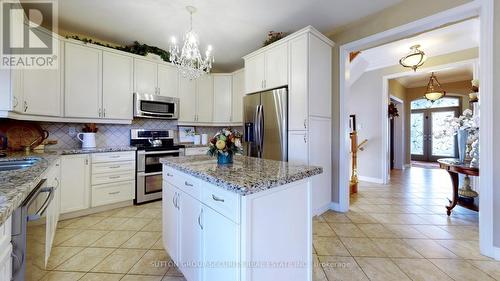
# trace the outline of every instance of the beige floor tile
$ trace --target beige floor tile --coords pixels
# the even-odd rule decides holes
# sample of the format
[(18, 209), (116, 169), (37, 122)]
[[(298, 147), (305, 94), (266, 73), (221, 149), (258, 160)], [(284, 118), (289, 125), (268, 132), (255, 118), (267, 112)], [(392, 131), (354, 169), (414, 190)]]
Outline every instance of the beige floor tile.
[(437, 267), (429, 261), (425, 259), (405, 259), (399, 258), (397, 259), (392, 259), (395, 264), (414, 281), (453, 281), (450, 277), (443, 272)]
[(128, 219), (129, 218), (117, 217), (107, 217), (98, 223), (88, 228), (91, 228), (89, 229), (104, 230), (120, 230), (119, 227), (125, 223)]
[(368, 280), (367, 276), (363, 272), (355, 260), (351, 257), (343, 257), (323, 256), (319, 256), (320, 264), (324, 270), (328, 281), (341, 281), (348, 280), (352, 281), (361, 280)]
[(121, 208), (117, 208), (113, 209), (105, 211), (92, 214), (88, 215), (90, 217), (109, 217), (117, 212), (121, 210)]
[(380, 223), (387, 224), (408, 224), (413, 225), (422, 224), (426, 224), (425, 220), (424, 220), (417, 215), (415, 214), (390, 214), (378, 213), (370, 214), (370, 217), (371, 216)]
[(155, 275), (162, 276), (166, 274), (169, 268), (170, 259), (164, 250), (149, 250), (132, 268), (128, 273), (130, 274), (151, 275)]
[(161, 218), (162, 212), (162, 210), (158, 208), (148, 208), (144, 209), (132, 217), (139, 218), (146, 218), (157, 219)]
[(420, 233), (414, 226), (410, 225), (397, 225), (385, 224), (384, 226), (392, 232), (399, 238), (403, 238), (418, 239), (427, 238), (424, 234)]
[(80, 271), (87, 272), (103, 260), (107, 256), (113, 252), (113, 249), (105, 248), (86, 248), (69, 259), (56, 268), (57, 270), (68, 271)]
[(329, 225), (325, 222), (321, 222), (313, 221), (313, 235), (320, 236), (336, 236), (335, 233)]
[(336, 212), (330, 210), (321, 215), (325, 220), (327, 222), (347, 223), (351, 222), (350, 220), (345, 214)]
[(145, 250), (129, 249), (117, 249), (98, 264), (93, 268), (92, 268), (91, 272), (119, 273), (127, 273), (139, 260), (143, 256), (146, 251)]
[(80, 252), (85, 248), (81, 247), (66, 247), (56, 246), (52, 248), (50, 257), (47, 264), (47, 270), (52, 270), (76, 254)]
[(428, 224), (439, 225), (466, 225), (469, 223), (454, 216), (446, 216), (444, 210), (442, 214), (421, 214), (418, 216), (425, 220)]
[(314, 237), (313, 242), (314, 247), (318, 255), (341, 256), (350, 256), (349, 252), (348, 251), (344, 246), (343, 244), (338, 238), (334, 237)]
[(450, 233), (435, 225), (415, 225), (413, 227), (430, 239), (452, 239), (453, 237)]
[(126, 207), (121, 209), (112, 215), (112, 217), (116, 217), (131, 218), (138, 214), (139, 213), (144, 209), (133, 206), (129, 206), (131, 207)]
[(138, 230), (142, 229), (145, 225), (149, 224), (152, 220), (153, 219), (137, 218), (129, 218), (122, 224), (117, 227), (116, 230)]
[(328, 280), (323, 269), (322, 265), (321, 265), (317, 255), (315, 254), (313, 254), (313, 259), (312, 257), (313, 265), (313, 281), (328, 281)]
[(69, 239), (77, 235), (81, 232), (81, 230), (75, 229), (58, 228), (55, 235), (53, 245), (55, 246), (59, 245)]
[(430, 261), (433, 263), (452, 278), (456, 280), (479, 281), (491, 281), (495, 280), (468, 262), (463, 260), (445, 259), (431, 259)]
[(57, 225), (57, 228), (65, 228), (73, 223), (74, 223), (81, 219), (79, 218), (74, 218), (70, 219), (60, 220)]
[(454, 253), (450, 251), (446, 248), (442, 246), (438, 243), (432, 240), (426, 239), (406, 239), (404, 240), (423, 256), (426, 258), (459, 258)]
[(161, 236), (161, 232), (137, 232), (127, 241), (120, 246), (120, 248), (139, 249), (150, 249), (154, 244)]
[(398, 238), (397, 234), (391, 231), (383, 225), (381, 224), (359, 224), (358, 226), (365, 235), (370, 238)]
[(152, 249), (160, 250), (164, 250), (163, 240), (162, 237), (160, 237), (151, 248)]
[(108, 233), (108, 231), (104, 230), (80, 230), (79, 229), (80, 233), (60, 244), (62, 246), (82, 246), (86, 247), (91, 245), (99, 239)]
[(477, 226), (439, 226), (443, 229), (452, 235), (452, 239), (463, 240), (474, 240), (478, 241), (479, 239), (479, 230)]
[(401, 239), (386, 239), (376, 238), (372, 240), (379, 249), (380, 249), (385, 253), (387, 257), (396, 258), (424, 258), (407, 243)]
[(500, 281), (500, 261), (483, 261), (475, 260), (473, 261), (468, 261), (472, 264), (495, 279)]
[(153, 219), (153, 220), (142, 228), (141, 231), (162, 231), (162, 223), (161, 219)]
[(125, 275), (121, 274), (99, 273), (87, 273), (78, 281), (118, 281)]
[(330, 226), (335, 232), (339, 237), (366, 237), (366, 236), (355, 224), (349, 223), (329, 223)]
[[(164, 276), (162, 280), (160, 281), (186, 281), (186, 279), (182, 277), (170, 276)], [(315, 280), (313, 279), (313, 281), (317, 281)], [(321, 281), (320, 279), (319, 281)]]
[(166, 276), (172, 276), (183, 277), (183, 275), (178, 268), (174, 265), (175, 266), (171, 266), (168, 271), (167, 270)]
[(136, 232), (137, 231), (111, 231), (97, 240), (92, 244), (92, 247), (102, 247), (117, 248), (120, 246), (132, 237)]
[(41, 281), (76, 281), (80, 279), (84, 274), (85, 273), (77, 272), (68, 272), (52, 271), (42, 278)]
[(351, 255), (355, 257), (361, 256), (362, 257), (366, 256), (369, 257), (386, 257), (386, 254), (380, 249), (376, 245), (371, 239), (367, 238), (356, 238), (340, 237), (342, 242), (348, 250)]
[(162, 276), (155, 276), (137, 275), (126, 275), (119, 281), (162, 281)]
[(371, 281), (397, 281), (410, 280), (407, 275), (404, 274), (390, 259), (386, 258), (369, 258), (357, 257), (356, 260), (361, 268)]
[(350, 211), (345, 215), (354, 223), (359, 224), (372, 223), (376, 223), (377, 221), (369, 215), (367, 213), (353, 212), (351, 207), (351, 211)]
[(313, 222), (326, 222), (324, 218), (320, 215), (317, 215), (313, 217)]
[(490, 258), (482, 255), (479, 250), (479, 241), (453, 240), (436, 240), (436, 242), (445, 247), (452, 252), (458, 256), (465, 259), (478, 260), (490, 260)]
[(91, 226), (96, 224), (104, 219), (103, 217), (91, 217), (87, 216), (79, 219), (73, 223), (72, 223), (65, 227), (70, 229), (72, 228), (77, 229), (87, 229)]

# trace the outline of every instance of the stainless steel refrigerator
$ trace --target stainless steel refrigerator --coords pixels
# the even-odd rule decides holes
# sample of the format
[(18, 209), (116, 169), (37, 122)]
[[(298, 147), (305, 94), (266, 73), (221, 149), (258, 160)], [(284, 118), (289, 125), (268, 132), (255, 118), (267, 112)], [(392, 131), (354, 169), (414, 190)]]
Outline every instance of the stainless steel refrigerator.
[(279, 88), (274, 90), (248, 95), (244, 97), (244, 114), (245, 130), (244, 134), (245, 150), (247, 156), (284, 161), (288, 161), (288, 97), (287, 88)]

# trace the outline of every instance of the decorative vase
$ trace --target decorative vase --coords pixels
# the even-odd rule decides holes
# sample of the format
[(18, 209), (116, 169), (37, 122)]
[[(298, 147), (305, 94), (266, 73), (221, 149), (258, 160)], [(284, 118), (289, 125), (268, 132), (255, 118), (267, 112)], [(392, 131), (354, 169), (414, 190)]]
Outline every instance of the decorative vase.
[(466, 155), (467, 144), (468, 136), (468, 131), (466, 130), (458, 130), (457, 133), (458, 150), (459, 154), (459, 159), (460, 163), (464, 163), (464, 162)]
[(219, 153), (217, 157), (217, 163), (221, 165), (230, 164), (234, 163), (233, 162), (233, 154), (229, 153), (227, 154)]

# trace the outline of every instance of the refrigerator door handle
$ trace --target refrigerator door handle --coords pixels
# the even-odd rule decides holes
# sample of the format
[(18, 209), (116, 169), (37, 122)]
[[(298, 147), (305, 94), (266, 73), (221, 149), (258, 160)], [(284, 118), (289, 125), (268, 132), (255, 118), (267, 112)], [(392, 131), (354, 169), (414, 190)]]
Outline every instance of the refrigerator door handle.
[(257, 157), (260, 157), (260, 143), (259, 120), (259, 109), (260, 105), (257, 105), (254, 117), (254, 141), (256, 145), (257, 153)]
[(264, 116), (263, 105), (260, 105), (259, 123), (260, 139), (260, 146), (261, 158), (264, 150)]

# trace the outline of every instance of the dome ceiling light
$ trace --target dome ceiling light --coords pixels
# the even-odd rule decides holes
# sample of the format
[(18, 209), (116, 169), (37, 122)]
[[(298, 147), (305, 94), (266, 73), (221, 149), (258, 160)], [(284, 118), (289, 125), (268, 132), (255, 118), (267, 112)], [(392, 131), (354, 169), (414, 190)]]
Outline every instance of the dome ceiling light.
[(417, 44), (418, 45), (415, 45), (410, 47), (410, 52), (405, 56), (399, 60), (399, 62), (403, 67), (412, 68), (416, 72), (417, 68), (423, 65), (427, 58), (427, 57), (424, 52), (419, 49), (421, 46)]
[(426, 90), (424, 96), (426, 99), (432, 102), (436, 102), (435, 101), (440, 99), (446, 95), (446, 93), (443, 89), (437, 78), (434, 74), (434, 72), (432, 72), (431, 76), (427, 85)]

